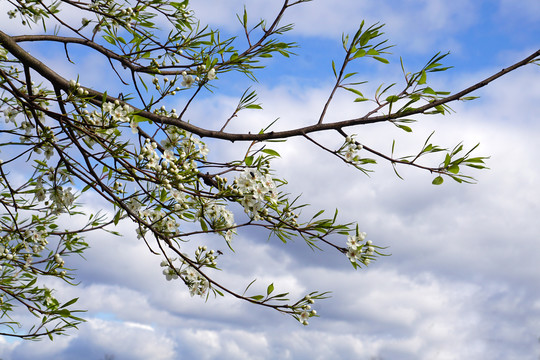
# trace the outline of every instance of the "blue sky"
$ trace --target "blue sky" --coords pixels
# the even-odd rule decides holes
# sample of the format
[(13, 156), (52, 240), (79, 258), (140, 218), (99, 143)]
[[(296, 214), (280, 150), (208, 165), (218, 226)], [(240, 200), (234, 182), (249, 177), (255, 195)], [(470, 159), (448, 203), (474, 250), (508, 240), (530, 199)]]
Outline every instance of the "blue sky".
[[(397, 179), (389, 165), (381, 161), (370, 178), (336, 160), (299, 138), (274, 146), (283, 156), (273, 164), (280, 177), (289, 180), (288, 191), (302, 196), (315, 210), (339, 208), (343, 221), (356, 221), (375, 243), (389, 247), (390, 257), (382, 258), (364, 270), (354, 271), (345, 257), (331, 251), (313, 253), (301, 240), (285, 245), (256, 231), (243, 233), (234, 240), (236, 253), (221, 257), (223, 273), (216, 275), (240, 289), (256, 277), (261, 285), (274, 282), (277, 290), (298, 295), (314, 290), (333, 291), (332, 298), (316, 303), (320, 316), (305, 327), (286, 316), (227, 298), (203, 300), (189, 297), (187, 288), (164, 279), (157, 259), (135, 237), (131, 224), (121, 224), (122, 239), (100, 234), (88, 236), (91, 247), (84, 260), (75, 261), (82, 284), (75, 288), (55, 284), (66, 299), (81, 296), (80, 304), (88, 309), (87, 322), (69, 336), (40, 342), (20, 342), (0, 337), (0, 358), (5, 360), (46, 359), (100, 360), (111, 354), (116, 359), (369, 359), (536, 359), (540, 354), (540, 280), (539, 257), (540, 171), (537, 164), (539, 124), (540, 68), (531, 64), (478, 91), (479, 100), (454, 105), (455, 115), (425, 118), (413, 125), (413, 135), (384, 124), (354, 129), (362, 142), (388, 153), (394, 138), (399, 152), (415, 151), (434, 129), (434, 141), (448, 148), (463, 140), (467, 147), (480, 142), (479, 155), (490, 155), (489, 170), (475, 173), (478, 185), (459, 185), (448, 180), (440, 187), (431, 186), (432, 175), (413, 169), (399, 169), (405, 180)], [(341, 32), (353, 33), (360, 21), (386, 23), (386, 35), (394, 45), (391, 64), (358, 63), (359, 77), (370, 81), (365, 88), (368, 97), (380, 83), (401, 82), (399, 56), (413, 72), (438, 52), (451, 52), (445, 63), (455, 68), (432, 78), (433, 85), (442, 90), (459, 90), (525, 57), (540, 47), (540, 3), (535, 0), (511, 0), (399, 1), (317, 0), (292, 9), (283, 21), (296, 23), (296, 30), (286, 38), (301, 45), (296, 58), (271, 60), (255, 85), (241, 77), (223, 76), (217, 82), (218, 89), (194, 105), (189, 115), (194, 119), (207, 118), (209, 122), (221, 123), (247, 86), (257, 89), (264, 111), (249, 111), (235, 121), (230, 130), (258, 129), (280, 116), (279, 128), (294, 127), (315, 122), (332, 86), (331, 60), (342, 60)], [(280, 1), (196, 1), (193, 7), (202, 20), (233, 34), (240, 30), (234, 13), (242, 11), (244, 2), (253, 18), (269, 17), (280, 7)], [(344, 95), (335, 98), (328, 120), (360, 116), (366, 108)], [(228, 156), (245, 150), (245, 146), (215, 141), (210, 151)], [(101, 63), (88, 60), (96, 87), (105, 80), (98, 70)], [(89, 212), (106, 206), (87, 197)], [(317, 137), (332, 144), (332, 133)], [(54, 62), (64, 54), (50, 55)]]

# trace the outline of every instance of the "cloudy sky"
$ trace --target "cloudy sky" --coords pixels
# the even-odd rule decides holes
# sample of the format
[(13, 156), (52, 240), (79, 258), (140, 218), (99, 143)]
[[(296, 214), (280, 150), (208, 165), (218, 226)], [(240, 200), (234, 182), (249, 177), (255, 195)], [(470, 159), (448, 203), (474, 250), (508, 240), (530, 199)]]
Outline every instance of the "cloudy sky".
[[(279, 176), (289, 180), (288, 190), (312, 205), (312, 211), (339, 208), (343, 221), (357, 221), (369, 238), (393, 255), (355, 272), (344, 256), (333, 251), (313, 252), (300, 240), (286, 245), (259, 232), (246, 232), (235, 238), (235, 254), (228, 252), (219, 259), (224, 272), (218, 275), (234, 288), (242, 289), (254, 278), (262, 286), (274, 281), (277, 291), (300, 295), (316, 290), (333, 291), (331, 298), (314, 304), (321, 317), (312, 319), (307, 327), (286, 316), (227, 298), (211, 299), (191, 298), (184, 285), (164, 280), (158, 261), (135, 236), (131, 225), (121, 224), (122, 239), (98, 233), (87, 238), (92, 248), (75, 264), (82, 284), (74, 288), (54, 284), (66, 299), (79, 296), (88, 321), (69, 336), (38, 342), (22, 342), (0, 337), (1, 360), (56, 359), (231, 359), (537, 359), (540, 355), (540, 189), (540, 167), (536, 166), (540, 131), (540, 68), (530, 64), (478, 91), (479, 100), (454, 105), (455, 115), (419, 119), (411, 135), (385, 124), (353, 129), (362, 143), (388, 153), (395, 138), (397, 152), (409, 156), (435, 129), (434, 142), (449, 148), (461, 141), (469, 148), (480, 142), (479, 155), (491, 156), (488, 170), (471, 174), (479, 181), (473, 185), (460, 185), (448, 179), (442, 186), (431, 186), (433, 176), (418, 170), (398, 168), (405, 181), (395, 177), (390, 165), (381, 161), (369, 178), (299, 138), (274, 146), (283, 156), (273, 164)], [(298, 56), (286, 61), (273, 59), (254, 87), (265, 110), (248, 112), (234, 124), (239, 132), (254, 123), (255, 129), (280, 116), (278, 127), (287, 128), (315, 122), (332, 87), (331, 59), (341, 60), (340, 34), (354, 32), (361, 21), (386, 23), (386, 35), (394, 45), (390, 65), (360, 63), (357, 70), (366, 81), (366, 96), (381, 83), (401, 82), (399, 56), (412, 72), (438, 52), (451, 52), (445, 63), (455, 68), (427, 79), (438, 89), (456, 91), (488, 76), (536, 51), (540, 46), (540, 3), (535, 0), (411, 0), (401, 1), (317, 0), (292, 9), (283, 21), (297, 24), (288, 39), (299, 42)], [(269, 17), (280, 7), (280, 1), (245, 0), (195, 0), (194, 8), (201, 19), (232, 34), (240, 31), (234, 13), (242, 11), (245, 2), (252, 18)], [(194, 106), (189, 116), (223, 120), (245, 88), (245, 81), (224, 77), (217, 82), (217, 91)], [(362, 115), (366, 108), (344, 96), (338, 97), (330, 110), (329, 121)], [(212, 143), (211, 151), (229, 155), (245, 149), (243, 144)], [(92, 211), (105, 206), (92, 199), (87, 199)], [(330, 134), (318, 138), (332, 143)]]

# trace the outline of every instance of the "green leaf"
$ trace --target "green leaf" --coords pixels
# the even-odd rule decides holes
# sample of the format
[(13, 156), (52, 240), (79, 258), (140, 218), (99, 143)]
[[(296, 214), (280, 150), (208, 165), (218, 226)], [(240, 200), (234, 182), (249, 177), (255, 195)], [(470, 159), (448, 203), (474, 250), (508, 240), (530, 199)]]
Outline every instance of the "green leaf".
[(367, 55), (378, 55), (380, 54), (376, 49), (372, 48), (368, 50)]
[(262, 109), (262, 107), (260, 105), (256, 104), (252, 104), (248, 105), (244, 108), (249, 109)]
[(418, 84), (421, 85), (426, 83), (427, 76), (425, 71), (422, 71), (421, 74), (419, 81), (418, 79)]
[(369, 30), (362, 34), (362, 35), (360, 38), (360, 39), (359, 43), (361, 47), (364, 47), (373, 36), (375, 34)]
[(263, 149), (262, 152), (272, 156), (280, 157), (280, 154), (276, 151), (272, 149)]
[(135, 121), (137, 123), (144, 122), (148, 120), (148, 119), (139, 115), (135, 114), (133, 116), (133, 121)]
[(358, 95), (363, 98), (364, 97), (362, 93), (358, 90), (353, 88), (346, 87), (342, 87), (346, 90), (352, 92), (357, 95)]
[(400, 98), (398, 96), (394, 95), (390, 96), (389, 95), (386, 99), (387, 102), (392, 103), (393, 103), (399, 100)]
[(113, 221), (115, 226), (116, 225), (117, 225), (120, 219), (122, 214), (122, 210), (118, 210), (114, 217)]
[(471, 167), (477, 169), (486, 169), (486, 166), (480, 165), (470, 164), (466, 164), (466, 166)]
[(91, 185), (86, 185), (82, 190), (81, 192), (83, 193), (90, 189), (91, 187)]
[(167, 200), (167, 196), (168, 194), (166, 190), (164, 189), (162, 189), (160, 193), (160, 201), (163, 202)]
[(55, 312), (55, 313), (63, 317), (69, 317), (71, 314), (72, 313), (68, 310), (66, 309), (62, 309)]
[(75, 298), (62, 305), (61, 308), (64, 308), (69, 306), (73, 304), (78, 301), (79, 298)]
[(267, 289), (267, 295), (269, 295), (273, 292), (274, 288), (274, 287), (273, 283), (269, 285)]
[(256, 296), (251, 296), (250, 298), (257, 301), (261, 300), (265, 297), (262, 295), (254, 295)]
[(357, 58), (362, 57), (366, 55), (366, 51), (363, 49), (358, 50), (355, 54), (354, 57), (355, 58)]
[(435, 178), (432, 182), (433, 185), (439, 185), (443, 183), (444, 179), (440, 176), (439, 176)]
[(253, 162), (253, 156), (247, 156), (244, 161), (247, 166), (251, 166)]
[(223, 292), (219, 291), (218, 289), (212, 288), (212, 290), (218, 294), (223, 297), (224, 296)]
[(470, 163), (479, 163), (483, 164), (484, 163), (483, 159), (485, 158), (482, 157), (477, 157), (475, 158), (466, 159), (468, 160), (465, 162)]
[(357, 72), (352, 72), (354, 73), (349, 73), (344, 76), (343, 79), (344, 80), (348, 78), (357, 74)]
[(459, 173), (459, 166), (457, 165), (452, 165), (448, 170), (450, 173), (457, 174)]
[(114, 38), (110, 36), (106, 35), (104, 35), (103, 38), (108, 42), (113, 45), (116, 45), (116, 42)]
[(335, 76), (337, 79), (337, 74), (335, 66), (335, 63), (332, 59), (332, 69)]
[(402, 129), (403, 130), (407, 132), (412, 132), (412, 130), (409, 126), (403, 125), (396, 125), (397, 127)]
[(201, 229), (205, 232), (209, 231), (208, 230), (208, 227), (204, 219), (202, 217), (200, 220)]
[(387, 59), (377, 56), (373, 56), (374, 59), (379, 61), (385, 64), (389, 64), (389, 61)]
[(444, 167), (448, 167), (450, 163), (451, 159), (451, 156), (448, 154), (446, 154), (444, 163)]

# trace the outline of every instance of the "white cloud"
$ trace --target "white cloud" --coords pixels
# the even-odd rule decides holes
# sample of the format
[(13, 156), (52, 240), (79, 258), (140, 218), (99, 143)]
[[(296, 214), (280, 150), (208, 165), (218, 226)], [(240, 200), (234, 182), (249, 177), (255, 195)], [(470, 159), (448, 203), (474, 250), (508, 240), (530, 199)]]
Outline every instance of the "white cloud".
[(516, 2), (509, 0), (500, 0), (498, 6), (498, 14), (499, 19), (504, 20), (503, 25), (504, 27), (509, 21), (513, 26), (520, 22), (521, 24), (538, 22), (540, 19), (540, 4), (534, 0), (527, 0)]
[[(406, 1), (362, 2), (351, 0), (318, 0), (298, 5), (288, 9), (281, 24), (295, 23), (295, 35), (324, 37), (339, 40), (342, 33), (354, 33), (363, 19), (369, 25), (379, 22), (387, 24), (385, 30), (393, 41), (399, 44), (408, 44), (405, 49), (424, 52), (433, 52), (433, 45), (439, 46), (441, 42), (456, 45), (455, 41), (441, 36), (440, 30), (444, 29), (446, 34), (454, 34), (465, 31), (481, 16), (479, 3), (462, 0), (449, 2), (444, 0), (430, 1)], [(245, 4), (252, 23), (256, 23), (261, 17), (271, 22), (283, 3), (279, 1), (273, 2), (255, 0), (239, 1), (217, 2), (201, 1), (190, 4), (202, 21), (233, 31), (241, 29), (235, 15), (242, 12)]]
[[(379, 164), (369, 179), (302, 139), (292, 139), (284, 144), (272, 144), (284, 157), (274, 163), (279, 175), (289, 180), (288, 190), (313, 204), (312, 211), (339, 208), (344, 221), (357, 220), (375, 243), (390, 247), (391, 258), (382, 258), (367, 269), (354, 272), (343, 255), (331, 250), (311, 253), (301, 240), (285, 245), (258, 232), (246, 232), (234, 240), (235, 254), (227, 252), (219, 261), (225, 270), (216, 277), (239, 292), (254, 278), (258, 279), (252, 290), (263, 292), (269, 283), (296, 296), (312, 290), (334, 290), (333, 298), (314, 304), (322, 318), (311, 319), (309, 327), (303, 327), (288, 317), (236, 301), (231, 297), (205, 300), (190, 297), (181, 282), (166, 282), (162, 276), (158, 257), (150, 256), (144, 244), (134, 238), (132, 228), (121, 225), (126, 237), (89, 236), (91, 248), (84, 263), (76, 261), (83, 283), (76, 288), (59, 287), (66, 297), (81, 296), (81, 304), (88, 308), (90, 321), (69, 338), (60, 338), (53, 343), (8, 343), (0, 338), (0, 355), (7, 359), (25, 359), (39, 351), (43, 359), (61, 359), (86, 350), (89, 360), (113, 353), (120, 359), (193, 357), (231, 359), (342, 359), (376, 356), (386, 359), (523, 358), (537, 352), (537, 333), (540, 320), (537, 261), (539, 252), (537, 215), (540, 210), (536, 154), (540, 151), (535, 136), (539, 129), (536, 103), (540, 93), (537, 68), (527, 67), (481, 90), (481, 100), (456, 106), (457, 114), (447, 118), (427, 119), (415, 126), (415, 134), (409, 136), (386, 124), (356, 128), (362, 142), (388, 152), (393, 138), (398, 138), (398, 152), (417, 148), (432, 129), (439, 129), (433, 139), (448, 147), (463, 139), (469, 147), (481, 141), (480, 154), (491, 155), (490, 170), (474, 174), (480, 180), (478, 185), (457, 185), (448, 180), (440, 188), (429, 185), (434, 175), (402, 168), (405, 181), (397, 179), (388, 164)], [(418, 51), (468, 28), (480, 13), (472, 2), (405, 2), (396, 9), (377, 3), (315, 1), (306, 5), (297, 27), (301, 34), (318, 35), (325, 30), (339, 32), (356, 13), (371, 18), (386, 14), (390, 31), (406, 38), (415, 27), (429, 29), (410, 44)], [(290, 82), (258, 88), (265, 112), (249, 111), (232, 122), (230, 130), (258, 130), (268, 122), (282, 115), (279, 127), (301, 126), (316, 120), (331, 84), (322, 83), (316, 88)], [(192, 110), (192, 119), (226, 119), (237, 100), (229, 96), (215, 96)], [(498, 69), (482, 69), (476, 73), (453, 72), (436, 80), (446, 86), (456, 89)], [(328, 119), (348, 118), (364, 111), (344, 97), (338, 97)], [(217, 23), (242, 2), (223, 2), (203, 14)], [(228, 154), (245, 151), (245, 146), (216, 141), (215, 153)], [(275, 3), (255, 2), (248, 4), (258, 16), (269, 14)], [(316, 137), (334, 146), (339, 142), (330, 134)], [(372, 76), (387, 81), (393, 74), (376, 71)], [(223, 242), (208, 240), (212, 247), (226, 249)], [(506, 63), (511, 55), (507, 52), (499, 57)], [(204, 3), (193, 3), (204, 10)]]

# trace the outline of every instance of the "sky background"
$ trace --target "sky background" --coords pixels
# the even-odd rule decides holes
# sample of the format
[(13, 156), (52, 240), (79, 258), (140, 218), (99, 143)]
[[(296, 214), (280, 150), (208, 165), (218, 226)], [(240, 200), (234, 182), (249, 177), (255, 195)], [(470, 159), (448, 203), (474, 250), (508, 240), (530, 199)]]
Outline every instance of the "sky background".
[[(389, 154), (394, 138), (398, 155), (408, 155), (417, 150), (434, 129), (433, 142), (448, 148), (462, 141), (467, 148), (479, 143), (478, 155), (491, 156), (488, 170), (471, 173), (479, 182), (474, 185), (460, 185), (448, 179), (442, 186), (430, 185), (434, 176), (416, 169), (398, 168), (405, 181), (395, 177), (390, 164), (380, 161), (369, 178), (300, 138), (273, 147), (283, 156), (273, 163), (278, 176), (290, 181), (286, 189), (312, 205), (312, 212), (339, 209), (342, 221), (355, 221), (375, 244), (387, 247), (391, 257), (381, 258), (366, 269), (354, 271), (346, 257), (334, 251), (313, 252), (300, 240), (285, 245), (257, 231), (244, 232), (234, 239), (236, 254), (226, 251), (219, 261), (224, 273), (216, 275), (239, 291), (255, 278), (261, 290), (273, 281), (278, 291), (300, 296), (313, 290), (332, 291), (332, 297), (314, 304), (321, 318), (312, 318), (307, 328), (287, 316), (228, 298), (192, 299), (183, 284), (165, 281), (159, 262), (135, 236), (132, 225), (120, 223), (121, 238), (101, 233), (90, 235), (86, 260), (71, 258), (82, 284), (72, 288), (60, 283), (54, 285), (66, 299), (80, 296), (80, 306), (87, 309), (87, 322), (68, 337), (57, 337), (54, 341), (22, 342), (0, 337), (0, 358), (6, 360), (47, 359), (153, 359), (159, 360), (192, 359), (537, 359), (540, 355), (540, 189), (540, 171), (536, 157), (540, 150), (539, 134), (540, 68), (530, 64), (476, 92), (478, 100), (453, 105), (456, 114), (423, 118), (413, 126), (414, 132), (409, 135), (387, 123), (353, 129), (360, 142)], [(536, 51), (540, 46), (540, 3), (535, 0), (461, 0), (399, 1), (317, 0), (291, 9), (283, 21), (297, 25), (286, 39), (300, 43), (296, 58), (270, 60), (254, 86), (264, 110), (243, 113), (229, 130), (259, 129), (279, 116), (278, 128), (291, 128), (315, 122), (334, 83), (330, 60), (342, 61), (341, 33), (354, 33), (360, 21), (385, 23), (386, 36), (394, 46), (389, 66), (366, 60), (357, 64), (360, 80), (370, 80), (364, 88), (367, 98), (380, 83), (401, 82), (400, 55), (409, 71), (416, 71), (437, 52), (451, 52), (445, 63), (455, 68), (427, 79), (437, 90), (459, 91)], [(241, 33), (235, 15), (246, 3), (251, 19), (270, 18), (280, 7), (281, 1), (199, 0), (192, 5), (200, 19), (231, 34)], [(215, 94), (195, 103), (189, 114), (193, 119), (208, 118), (209, 124), (221, 124), (249, 84), (243, 79), (225, 75), (218, 80)], [(366, 104), (353, 103), (351, 96), (337, 96), (326, 121), (358, 117), (366, 111)], [(231, 156), (245, 150), (245, 145), (212, 141), (211, 153)], [(104, 60), (86, 59), (95, 87), (106, 83), (99, 70)], [(89, 211), (96, 211), (106, 205), (87, 197)], [(329, 144), (339, 143), (331, 133), (316, 137)], [(215, 249), (225, 245), (209, 238), (208, 246)], [(62, 58), (63, 52), (50, 54), (52, 61)]]

